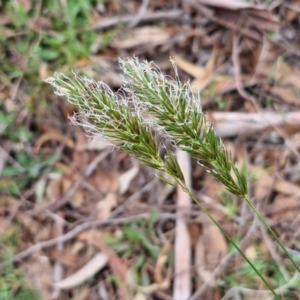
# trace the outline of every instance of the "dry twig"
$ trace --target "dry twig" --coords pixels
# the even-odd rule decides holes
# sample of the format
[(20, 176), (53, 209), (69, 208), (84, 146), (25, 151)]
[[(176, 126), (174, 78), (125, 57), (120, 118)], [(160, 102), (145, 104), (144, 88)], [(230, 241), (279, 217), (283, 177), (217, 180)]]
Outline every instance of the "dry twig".
[[(177, 189), (177, 216), (175, 232), (175, 274), (173, 290), (173, 299), (177, 300), (184, 299), (188, 299), (191, 294), (191, 274), (190, 270), (191, 262), (191, 244), (190, 237), (186, 221), (188, 215), (190, 210), (191, 204), (191, 200), (189, 196), (179, 187)], [(180, 167), (182, 171), (187, 185), (190, 190), (191, 188), (191, 167), (190, 158), (188, 153), (177, 150), (177, 160)], [(183, 249), (187, 249), (184, 252)]]
[[(40, 250), (55, 246), (59, 243), (64, 243), (76, 237), (80, 233), (93, 227), (99, 226), (114, 225), (118, 225), (135, 220), (137, 218), (141, 218), (148, 219), (151, 215), (151, 213), (144, 213), (131, 216), (119, 218), (115, 218), (111, 219), (109, 218), (105, 220), (89, 221), (83, 223), (77, 226), (67, 233), (61, 236), (52, 239), (47, 241), (39, 242), (32, 246), (20, 252), (14, 256), (11, 261), (16, 262), (20, 261), (26, 258), (36, 252)], [(168, 218), (172, 220), (176, 220), (176, 214), (170, 213), (160, 213), (159, 216), (161, 218)], [(0, 264), (0, 268), (5, 267), (8, 263), (8, 261)]]
[[(174, 21), (178, 22), (178, 20), (182, 20), (189, 21), (189, 16), (186, 15), (183, 10), (178, 9), (174, 9), (174, 10), (163, 11), (149, 12), (143, 15), (143, 17), (138, 21), (141, 23), (147, 22), (170, 21)], [(115, 26), (119, 24), (127, 24), (131, 22), (133, 18), (132, 15), (126, 15), (128, 16), (116, 17), (109, 18), (102, 20), (101, 20), (93, 25), (90, 29), (93, 30), (101, 30), (110, 28)]]

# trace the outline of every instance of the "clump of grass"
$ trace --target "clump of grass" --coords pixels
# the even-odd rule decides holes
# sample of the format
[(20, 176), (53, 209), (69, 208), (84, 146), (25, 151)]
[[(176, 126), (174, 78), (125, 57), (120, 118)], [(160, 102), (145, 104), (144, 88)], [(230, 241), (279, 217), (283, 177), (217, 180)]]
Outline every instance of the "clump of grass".
[(34, 288), (26, 286), (25, 273), (22, 269), (15, 269), (12, 265), (4, 271), (6, 272), (2, 271), (0, 277), (0, 299), (3, 300), (40, 300), (41, 298), (38, 294), (37, 290)]
[[(178, 148), (189, 153), (193, 157), (210, 173), (217, 179), (223, 183), (227, 190), (245, 200), (266, 226), (299, 272), (300, 270), (284, 246), (248, 197), (248, 191), (245, 173), (238, 170), (224, 144), (221, 139), (217, 137), (212, 125), (206, 118), (201, 108), (199, 99), (193, 95), (189, 83), (181, 83), (178, 77), (175, 62), (171, 60), (176, 74), (175, 79), (163, 75), (157, 66), (146, 61), (141, 62), (136, 58), (129, 58), (119, 61), (124, 74), (124, 86), (119, 92), (115, 93), (105, 84), (76, 74), (71, 78), (57, 73), (45, 81), (55, 87), (57, 94), (65, 97), (78, 108), (79, 113), (75, 114), (71, 119), (74, 124), (81, 125), (92, 135), (99, 136), (109, 141), (117, 141), (119, 148), (126, 151), (137, 159), (154, 169), (166, 172), (172, 176), (175, 181), (200, 207), (221, 231), (244, 258), (273, 294), (276, 299), (280, 299), (274, 290), (225, 230), (195, 197), (185, 183), (184, 177), (173, 153), (174, 149)], [(159, 135), (172, 144), (173, 149), (169, 150), (163, 142), (158, 142)], [(161, 154), (163, 148), (165, 154)]]
[(7, 262), (5, 267), (0, 269), (0, 300), (41, 300), (41, 298), (36, 287), (32, 286), (29, 287), (26, 278), (25, 270), (21, 267), (15, 267), (11, 261), (11, 256), (15, 249), (16, 243), (20, 235), (21, 227), (15, 226), (13, 229), (7, 230), (1, 235), (0, 240), (0, 260)]

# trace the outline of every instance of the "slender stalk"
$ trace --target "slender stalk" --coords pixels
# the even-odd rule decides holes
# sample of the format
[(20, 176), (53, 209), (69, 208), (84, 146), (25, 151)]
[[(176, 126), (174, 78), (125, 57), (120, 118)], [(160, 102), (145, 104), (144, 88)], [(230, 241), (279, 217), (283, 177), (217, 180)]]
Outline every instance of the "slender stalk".
[(281, 299), (275, 291), (266, 280), (263, 276), (257, 269), (244, 253), (229, 235), (220, 223), (218, 223), (205, 207), (201, 204), (198, 200), (188, 188), (185, 183), (176, 181), (178, 182), (178, 183), (181, 187), (197, 204), (200, 208), (210, 219), (218, 228), (222, 233), (235, 248), (256, 273), (266, 286), (272, 293), (276, 299), (280, 300)]
[(272, 235), (276, 241), (280, 246), (284, 252), (288, 257), (299, 273), (300, 273), (300, 269), (290, 254), (277, 236), (276, 234), (270, 226), (265, 219), (251, 201), (247, 195), (244, 199), (254, 212), (259, 218)]

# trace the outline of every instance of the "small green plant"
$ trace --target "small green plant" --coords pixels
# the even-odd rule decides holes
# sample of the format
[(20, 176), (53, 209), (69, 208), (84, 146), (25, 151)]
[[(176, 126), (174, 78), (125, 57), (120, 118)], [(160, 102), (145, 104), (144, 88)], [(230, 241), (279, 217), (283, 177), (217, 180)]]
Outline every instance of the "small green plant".
[(228, 217), (231, 218), (233, 217), (236, 212), (237, 207), (238, 203), (237, 199), (231, 197), (231, 193), (230, 195), (227, 191), (220, 193), (220, 197), (221, 201), (223, 204), (227, 209), (228, 213)]
[(226, 101), (225, 101), (220, 98), (217, 98), (216, 97), (215, 102), (219, 109), (223, 110), (224, 109), (226, 105)]
[(15, 267), (11, 262), (11, 257), (14, 250), (16, 244), (19, 238), (21, 230), (21, 226), (16, 225), (11, 228), (3, 233), (0, 238), (0, 260), (9, 262), (4, 268), (0, 270), (0, 300), (40, 300), (37, 290), (33, 287), (28, 287), (28, 283), (26, 283), (26, 275), (24, 270), (20, 267)]
[(122, 228), (122, 235), (118, 237), (114, 235), (110, 235), (106, 236), (106, 241), (122, 258), (127, 258), (137, 253), (143, 256), (151, 258), (156, 259), (161, 249), (157, 244), (156, 246), (156, 240), (154, 232), (154, 224), (150, 218), (148, 222), (140, 218), (136, 218), (135, 222), (126, 223)]
[[(186, 185), (184, 177), (173, 153), (173, 149), (179, 149), (187, 152), (218, 180), (222, 182), (227, 190), (244, 200), (258, 216), (276, 240), (299, 272), (300, 270), (290, 254), (249, 198), (245, 172), (240, 172), (232, 160), (231, 156), (221, 139), (217, 137), (211, 123), (207, 121), (201, 108), (199, 100), (191, 91), (189, 83), (181, 83), (178, 77), (175, 62), (171, 60), (175, 71), (175, 79), (163, 75), (155, 65), (146, 61), (141, 62), (136, 58), (118, 61), (125, 75), (123, 88), (116, 94), (105, 84), (76, 74), (72, 77), (68, 77), (62, 74), (56, 74), (45, 81), (54, 86), (58, 95), (67, 97), (70, 102), (77, 107), (79, 112), (72, 117), (73, 123), (84, 127), (90, 134), (102, 137), (108, 141), (117, 141), (119, 148), (126, 151), (145, 164), (157, 170), (163, 171), (172, 176), (175, 181), (199, 206), (202, 210), (214, 223), (244, 258), (273, 294), (276, 299), (280, 299), (271, 286), (255, 266), (246, 256), (224, 229), (195, 197)], [(173, 146), (170, 150), (163, 142), (158, 142), (158, 136)], [(172, 183), (161, 178), (168, 183)]]
[(13, 269), (12, 267), (7, 269), (5, 273), (0, 274), (0, 299), (3, 300), (39, 300), (41, 299), (38, 295), (36, 290), (30, 287), (27, 287), (25, 283), (25, 272), (20, 269)]
[(104, 237), (106, 243), (115, 251), (116, 251), (121, 258), (134, 260), (131, 270), (137, 284), (142, 286), (151, 284), (151, 275), (146, 265), (155, 265), (156, 262), (162, 249), (161, 248), (154, 233), (155, 232), (154, 227), (156, 220), (157, 211), (152, 210), (148, 221), (137, 217), (134, 221), (129, 222), (123, 225), (121, 235), (115, 235), (109, 234)]

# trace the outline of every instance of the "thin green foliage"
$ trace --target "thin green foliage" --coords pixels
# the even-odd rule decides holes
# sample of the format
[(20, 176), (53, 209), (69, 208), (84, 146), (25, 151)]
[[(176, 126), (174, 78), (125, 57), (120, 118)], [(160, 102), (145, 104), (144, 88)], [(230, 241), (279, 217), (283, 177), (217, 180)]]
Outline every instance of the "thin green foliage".
[(191, 91), (189, 83), (181, 83), (177, 74), (175, 62), (171, 60), (176, 74), (175, 80), (163, 75), (156, 65), (145, 61), (141, 63), (137, 58), (120, 60), (120, 65), (125, 75), (123, 88), (117, 93), (113, 93), (106, 84), (76, 74), (71, 78), (61, 74), (56, 74), (45, 81), (54, 86), (57, 94), (65, 97), (78, 108), (79, 113), (72, 117), (73, 123), (82, 126), (93, 136), (100, 136), (108, 141), (117, 141), (119, 147), (150, 167), (154, 169), (166, 172), (172, 176), (175, 181), (199, 206), (244, 258), (273, 294), (276, 299), (280, 299), (273, 289), (224, 229), (195, 197), (185, 184), (184, 176), (172, 151), (167, 149), (164, 143), (159, 143), (157, 137), (159, 136), (170, 142), (174, 150), (178, 148), (189, 153), (193, 157), (209, 172), (217, 179), (223, 183), (227, 190), (245, 200), (264, 223), (299, 271), (294, 261), (273, 231), (250, 201), (248, 195), (247, 181), (244, 172), (240, 172), (235, 165), (222, 140), (217, 137), (212, 125), (206, 118), (202, 111), (199, 100)]

